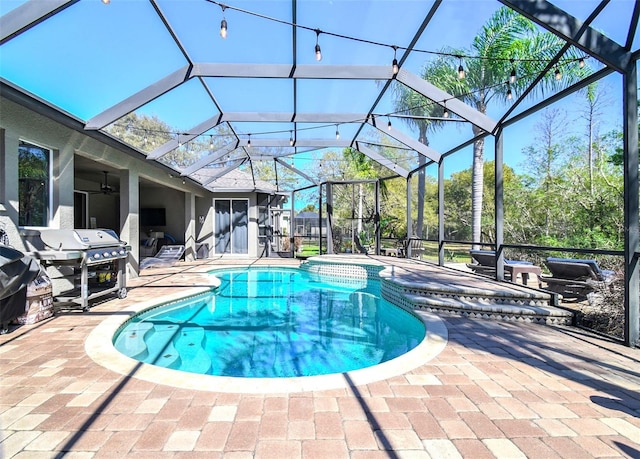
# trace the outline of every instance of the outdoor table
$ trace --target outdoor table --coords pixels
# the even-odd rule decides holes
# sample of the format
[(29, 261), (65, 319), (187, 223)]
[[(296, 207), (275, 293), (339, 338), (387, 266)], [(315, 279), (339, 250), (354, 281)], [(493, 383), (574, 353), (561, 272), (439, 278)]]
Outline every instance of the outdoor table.
[(529, 275), (534, 273), (537, 277), (539, 283), (541, 275), (541, 268), (537, 266), (530, 264), (505, 264), (504, 267), (505, 272), (508, 272), (511, 276), (511, 281), (516, 283), (519, 274), (521, 276), (523, 285), (528, 285)]

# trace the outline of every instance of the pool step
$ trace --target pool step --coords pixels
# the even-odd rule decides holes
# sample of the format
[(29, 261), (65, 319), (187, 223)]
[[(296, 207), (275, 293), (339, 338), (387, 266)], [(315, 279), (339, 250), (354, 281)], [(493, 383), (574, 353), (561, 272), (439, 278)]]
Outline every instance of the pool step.
[(203, 349), (204, 337), (204, 330), (202, 327), (184, 326), (180, 329), (180, 333), (175, 342), (175, 347), (179, 354), (181, 361), (180, 370), (203, 374), (208, 373), (211, 367), (211, 360), (207, 352)]
[(552, 306), (531, 302), (513, 300), (498, 302), (476, 297), (444, 297), (404, 294), (405, 298), (417, 309), (441, 313), (452, 313), (466, 317), (473, 318), (553, 324), (570, 324), (572, 319), (572, 313), (568, 311)]
[(147, 341), (148, 348), (150, 349), (149, 356), (145, 359), (145, 363), (149, 363), (167, 368), (177, 368), (179, 365), (179, 354), (173, 344), (173, 340), (179, 332), (180, 328), (178, 324), (156, 324), (153, 328), (153, 333), (149, 334)]
[(135, 359), (143, 359), (148, 351), (145, 337), (153, 327), (151, 323), (141, 322), (139, 323), (133, 323), (130, 325), (125, 333), (120, 333), (116, 341), (115, 346), (128, 356)]

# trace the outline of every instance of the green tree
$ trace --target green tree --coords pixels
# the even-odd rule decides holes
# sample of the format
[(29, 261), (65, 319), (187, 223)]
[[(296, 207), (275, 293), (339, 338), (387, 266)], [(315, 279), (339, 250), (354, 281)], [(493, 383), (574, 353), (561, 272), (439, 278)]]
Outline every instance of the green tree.
[[(473, 41), (469, 49), (444, 48), (437, 59), (426, 64), (422, 77), (470, 105), (480, 112), (486, 114), (489, 104), (495, 102), (504, 104), (509, 100), (508, 89), (517, 94), (527, 88), (543, 69), (544, 65), (560, 51), (565, 42), (550, 33), (546, 32), (541, 33), (533, 23), (509, 8), (503, 7), (497, 10)], [(472, 181), (471, 238), (473, 242), (481, 242), (483, 193), (484, 139), (474, 142), (472, 173)], [(575, 67), (563, 67), (564, 73), (560, 81), (549, 75), (545, 76), (528, 95), (532, 96), (563, 86), (577, 80), (586, 70)], [(463, 79), (453, 70), (462, 64), (463, 56), (473, 56), (465, 60), (466, 71)], [(508, 82), (509, 76), (514, 69), (517, 77), (513, 83)], [(575, 50), (570, 48), (567, 56), (578, 59)], [(480, 127), (472, 126), (474, 136), (481, 133)]]
[[(562, 197), (559, 186), (562, 174), (561, 168), (567, 159), (568, 153), (567, 149), (568, 139), (566, 131), (567, 115), (565, 111), (552, 108), (544, 110), (534, 128), (536, 135), (533, 143), (525, 148), (523, 154), (527, 158), (523, 168), (529, 175), (525, 179), (530, 192), (528, 200), (531, 204), (530, 209), (530, 215), (537, 224), (536, 228), (538, 232), (548, 238), (553, 231), (553, 222), (554, 216), (558, 216), (557, 207)], [(534, 233), (536, 238), (539, 236)]]
[[(473, 172), (471, 168), (453, 174), (445, 182), (445, 239), (468, 241), (470, 236), (472, 212), (472, 190), (471, 185), (473, 178)], [(484, 176), (483, 183), (485, 187), (484, 193), (487, 197), (484, 203), (483, 214), (487, 217), (482, 223), (483, 240), (487, 242), (495, 242), (494, 200), (495, 163), (491, 160), (483, 170)], [(511, 167), (504, 165), (503, 172), (503, 182), (505, 195), (514, 196), (522, 195), (522, 186), (519, 177)], [(520, 240), (520, 235), (523, 231), (519, 226), (520, 218), (511, 218), (511, 225), (505, 221), (505, 240), (524, 242)], [(505, 215), (522, 215), (521, 199), (507, 199), (505, 203)]]
[[(401, 119), (412, 128), (417, 129), (418, 133), (418, 140), (425, 145), (429, 145), (428, 134), (438, 129), (442, 125), (443, 121), (438, 119), (442, 112), (439, 106), (417, 92), (410, 90), (405, 85), (395, 84), (393, 88), (395, 100), (394, 101), (394, 107), (396, 111), (408, 116)], [(417, 196), (416, 235), (423, 238), (424, 210), (425, 204), (424, 199), (426, 195), (426, 173), (423, 167), (418, 173)], [(418, 166), (423, 166), (426, 161), (425, 157), (419, 154), (418, 157)]]
[(621, 249), (623, 242), (623, 182), (621, 166), (609, 160), (620, 146), (621, 138), (615, 133), (598, 134), (596, 126), (598, 120), (597, 111), (593, 106), (593, 100), (600, 100), (593, 91), (587, 91), (581, 112), (587, 125), (583, 136), (567, 136), (564, 131), (567, 116), (559, 110), (546, 110), (536, 126), (538, 134), (533, 143), (524, 150), (527, 157), (527, 175), (520, 178), (528, 193), (521, 199), (527, 203), (527, 220), (530, 224), (528, 241), (542, 245), (590, 248), (602, 248)]

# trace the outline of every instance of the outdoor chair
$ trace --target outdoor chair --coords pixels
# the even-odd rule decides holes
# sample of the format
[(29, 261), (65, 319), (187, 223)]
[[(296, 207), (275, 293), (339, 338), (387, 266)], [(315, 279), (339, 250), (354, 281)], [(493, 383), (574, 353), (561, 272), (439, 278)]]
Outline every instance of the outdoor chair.
[(152, 257), (156, 254), (158, 242), (158, 238), (149, 238), (141, 242), (139, 249), (140, 256), (141, 258), (148, 257)]
[(140, 264), (140, 269), (143, 269), (153, 267), (165, 267), (174, 265), (183, 256), (185, 249), (185, 245), (164, 245), (154, 257), (145, 258)]
[(571, 298), (579, 300), (584, 299), (591, 293), (603, 287), (611, 286), (616, 277), (615, 272), (601, 269), (596, 260), (559, 258), (551, 257), (547, 257), (545, 264), (550, 272), (550, 276), (543, 276), (542, 280), (546, 283), (546, 289), (555, 293), (559, 293), (565, 298)]
[(423, 247), (423, 241), (420, 239), (410, 239), (401, 241), (401, 245), (399, 247), (398, 252), (401, 257), (405, 257), (409, 256), (412, 258), (416, 258), (420, 259), (425, 250)]

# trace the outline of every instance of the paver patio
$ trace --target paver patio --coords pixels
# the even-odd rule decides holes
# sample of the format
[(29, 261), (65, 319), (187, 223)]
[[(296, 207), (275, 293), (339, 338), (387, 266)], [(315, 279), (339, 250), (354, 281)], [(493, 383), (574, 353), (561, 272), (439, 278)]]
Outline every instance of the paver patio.
[[(449, 340), (440, 353), (406, 373), (367, 384), (338, 389), (284, 393), (229, 393), (184, 389), (116, 373), (95, 362), (85, 353), (84, 343), (91, 331), (102, 321), (141, 302), (202, 283), (202, 273), (225, 262), (221, 260), (205, 260), (147, 272), (130, 283), (129, 297), (96, 305), (87, 313), (71, 311), (31, 326), (22, 326), (0, 337), (0, 424), (0, 456), (6, 458), (97, 457), (316, 458), (499, 458), (640, 457), (640, 352), (576, 328), (443, 317)], [(276, 260), (260, 260), (256, 264), (275, 264)]]

